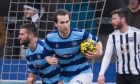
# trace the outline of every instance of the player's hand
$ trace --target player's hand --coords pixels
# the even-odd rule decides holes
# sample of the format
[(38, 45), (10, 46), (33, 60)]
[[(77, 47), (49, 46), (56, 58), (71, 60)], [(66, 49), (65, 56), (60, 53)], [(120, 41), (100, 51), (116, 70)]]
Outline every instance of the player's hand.
[(105, 83), (105, 79), (104, 75), (99, 75), (98, 80), (98, 84), (104, 84)]
[(27, 78), (27, 84), (33, 84), (33, 78)]
[(91, 59), (99, 57), (102, 55), (102, 50), (98, 48), (97, 48), (95, 52), (87, 51), (85, 54), (85, 55), (87, 59)]
[(36, 76), (34, 74), (30, 73), (29, 72), (27, 80), (27, 84), (33, 84), (36, 80)]
[(94, 51), (96, 52), (87, 51), (85, 54), (85, 57), (88, 59), (92, 59), (98, 56), (99, 54), (98, 50)]
[(65, 84), (61, 81), (59, 81), (58, 84)]
[(50, 64), (53, 66), (56, 66), (58, 63), (58, 58), (54, 57), (56, 56), (54, 55), (51, 57), (46, 57), (45, 60)]
[(95, 55), (93, 52), (89, 51), (88, 50), (85, 54), (85, 57), (88, 59), (93, 59)]

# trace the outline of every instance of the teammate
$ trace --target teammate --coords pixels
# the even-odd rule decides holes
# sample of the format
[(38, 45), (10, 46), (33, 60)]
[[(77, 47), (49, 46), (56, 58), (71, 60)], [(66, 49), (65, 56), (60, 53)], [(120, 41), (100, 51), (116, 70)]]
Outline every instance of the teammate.
[[(54, 66), (52, 66), (45, 61), (45, 57), (51, 55), (51, 53), (48, 53), (48, 52), (45, 47), (44, 42), (40, 41), (37, 37), (38, 33), (37, 35), (37, 29), (34, 25), (30, 24), (25, 24), (20, 27), (19, 38), (21, 46), (22, 45), (28, 45), (28, 49), (26, 51), (26, 57), (28, 65), (29, 71), (28, 69), (28, 73), (27, 84), (33, 84), (35, 82), (37, 74), (38, 75), (42, 78), (42, 84), (62, 84), (60, 80), (61, 79), (60, 76), (60, 69), (58, 65)], [(52, 62), (57, 62), (57, 58), (53, 57), (49, 60), (50, 64)]]
[[(61, 68), (62, 81), (63, 79), (64, 84), (68, 83), (69, 84), (92, 84), (93, 76), (93, 74), (91, 68), (88, 64), (86, 57), (90, 59), (96, 57), (100, 57), (102, 54), (102, 44), (98, 38), (92, 35), (84, 30), (77, 29), (73, 28), (70, 29), (70, 17), (67, 11), (62, 9), (58, 9), (54, 14), (54, 24), (57, 29), (56, 31), (48, 33), (45, 40), (47, 47), (51, 52), (49, 53), (53, 53), (57, 54), (54, 56), (57, 57)], [(88, 51), (85, 55), (85, 57), (80, 51), (80, 43), (89, 38), (90, 38), (96, 41), (99, 47), (95, 53)], [(50, 59), (50, 57), (46, 57), (46, 61), (49, 61)]]
[[(45, 34), (43, 33), (39, 33), (41, 32), (45, 30), (46, 30), (46, 26), (43, 25), (45, 25), (42, 21), (44, 17), (44, 9), (40, 3), (42, 2), (39, 0), (28, 0), (23, 6), (23, 10), (24, 16), (22, 16), (22, 19), (21, 19), (17, 22), (16, 27), (18, 28), (23, 24), (27, 23), (31, 23), (35, 25), (38, 30), (39, 34), (38, 32), (38, 38), (42, 38), (41, 39), (45, 38)], [(27, 47), (26, 46), (22, 46), (18, 49), (16, 49), (18, 53), (19, 51), (20, 55), (21, 57), (22, 55), (22, 58), (24, 58), (23, 55), (24, 57), (25, 53)], [(14, 42), (18, 42), (16, 45), (19, 46), (20, 44), (18, 43), (20, 42), (16, 41)], [(18, 36), (19, 29), (17, 33), (16, 31), (16, 36)]]
[(106, 47), (105, 55), (104, 55), (102, 63), (100, 73), (99, 71), (98, 84), (104, 84), (105, 80), (104, 73), (105, 75), (105, 71), (106, 71), (109, 64), (110, 60), (112, 56), (113, 50), (115, 50), (116, 54), (116, 69), (117, 77), (116, 83), (119, 84), (139, 84), (140, 82), (140, 37), (139, 39), (140, 34), (140, 30), (137, 30), (139, 29), (127, 25), (127, 14), (128, 14), (126, 9), (121, 9), (123, 8), (115, 10), (112, 13), (112, 24), (115, 30), (114, 32), (109, 35), (108, 41)]

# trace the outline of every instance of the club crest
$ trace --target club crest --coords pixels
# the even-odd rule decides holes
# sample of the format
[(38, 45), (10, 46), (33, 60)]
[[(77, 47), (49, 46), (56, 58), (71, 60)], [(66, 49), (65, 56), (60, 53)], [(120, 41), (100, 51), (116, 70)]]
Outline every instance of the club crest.
[(128, 37), (128, 41), (131, 42), (135, 41), (134, 40), (134, 37)]
[(41, 59), (41, 56), (39, 55), (36, 56), (38, 57), (36, 58)]
[(72, 44), (72, 46), (76, 46), (77, 45), (77, 41), (73, 41)]
[(55, 48), (59, 48), (59, 44), (57, 44), (56, 43)]

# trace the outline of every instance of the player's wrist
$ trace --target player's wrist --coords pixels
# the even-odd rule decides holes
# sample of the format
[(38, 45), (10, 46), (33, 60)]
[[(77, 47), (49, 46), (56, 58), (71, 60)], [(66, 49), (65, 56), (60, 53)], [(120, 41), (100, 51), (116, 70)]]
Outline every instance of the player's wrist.
[(103, 72), (99, 72), (99, 76), (104, 76), (104, 73)]
[(27, 79), (27, 83), (31, 84), (35, 83), (36, 79), (35, 77), (28, 77)]
[(52, 57), (48, 56), (46, 57), (45, 58), (46, 62), (48, 62), (48, 64), (51, 58)]

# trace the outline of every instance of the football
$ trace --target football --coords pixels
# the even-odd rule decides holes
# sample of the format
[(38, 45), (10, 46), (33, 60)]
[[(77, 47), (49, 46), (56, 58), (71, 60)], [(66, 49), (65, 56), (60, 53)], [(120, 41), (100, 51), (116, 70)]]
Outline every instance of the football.
[(94, 40), (90, 39), (86, 39), (88, 40), (83, 41), (80, 45), (81, 52), (84, 54), (88, 51), (95, 52), (97, 48), (97, 44)]

